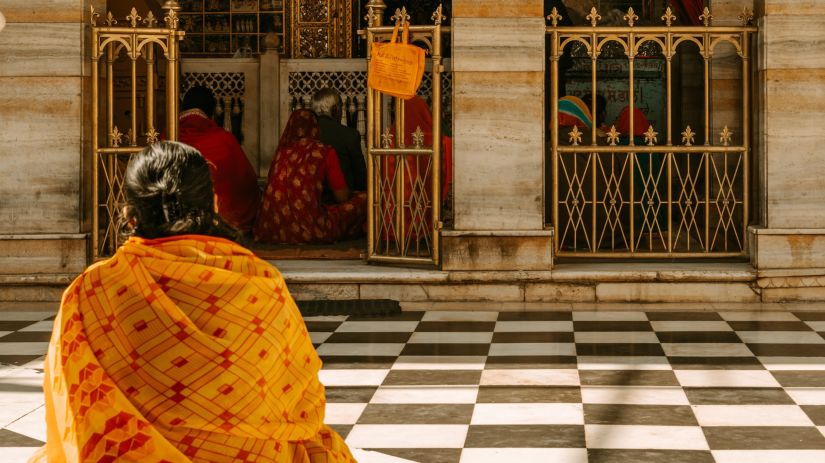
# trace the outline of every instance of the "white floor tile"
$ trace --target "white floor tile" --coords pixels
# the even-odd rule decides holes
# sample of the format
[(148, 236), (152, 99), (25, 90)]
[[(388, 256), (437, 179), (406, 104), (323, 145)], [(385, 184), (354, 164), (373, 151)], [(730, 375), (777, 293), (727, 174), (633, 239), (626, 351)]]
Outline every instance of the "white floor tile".
[(511, 462), (526, 463), (588, 463), (587, 450), (585, 449), (543, 448), (466, 448), (462, 450), (460, 463), (507, 463)]
[(478, 387), (460, 386), (388, 386), (379, 388), (372, 397), (370, 403), (383, 404), (474, 404), (478, 394)]
[(675, 370), (674, 372), (680, 384), (684, 387), (780, 387), (780, 385), (769, 371), (757, 370)]
[(825, 340), (818, 334), (814, 332), (800, 331), (737, 331), (737, 334), (744, 343), (766, 343), (789, 344), (825, 344)]
[(376, 449), (385, 448), (462, 448), (468, 431), (468, 425), (355, 425), (350, 432), (346, 440), (347, 444), (353, 447)]
[(4, 427), (9, 430), (25, 436), (45, 442), (46, 438), (45, 413), (45, 406), (41, 406), (15, 421)]
[(496, 323), (495, 332), (568, 332), (573, 331), (573, 322), (569, 321), (500, 321)]
[(418, 463), (411, 460), (404, 459), (389, 455), (376, 451), (369, 451), (352, 447), (350, 449), (353, 456), (358, 463)]
[(730, 321), (800, 321), (797, 317), (791, 313), (785, 312), (764, 312), (732, 311), (730, 312), (719, 312), (723, 319)]
[(471, 424), (476, 425), (584, 425), (583, 405), (579, 403), (538, 403), (508, 404), (475, 404)]
[(706, 357), (750, 357), (754, 355), (747, 346), (741, 343), (662, 343), (662, 348), (667, 356)]
[(785, 390), (798, 405), (825, 405), (825, 385), (821, 388), (815, 388), (811, 387), (803, 388), (785, 388)]
[(325, 343), (316, 350), (318, 354), (324, 356), (398, 356), (405, 345), (402, 343)]
[(351, 321), (342, 323), (335, 332), (413, 332), (418, 325), (418, 321)]
[(334, 424), (349, 425), (357, 423), (359, 417), (360, 417), (367, 405), (366, 403), (327, 403), (325, 407), (324, 424)]
[(23, 447), (2, 447), (2, 458), (5, 463), (27, 463), (29, 458), (39, 448)]
[(319, 372), (319, 379), (324, 386), (380, 386), (389, 372), (387, 369), (350, 369), (344, 370), (324, 369)]
[(581, 370), (672, 370), (671, 365), (666, 357), (648, 356), (578, 356), (578, 368)]
[(0, 338), (9, 334), (13, 333), (13, 331), (0, 331)]
[(656, 405), (689, 405), (689, 401), (683, 389), (675, 386), (581, 386), (581, 392), (583, 403), (598, 404)]
[(814, 330), (818, 332), (825, 332), (825, 321), (806, 321), (808, 322), (804, 322)]
[(320, 344), (326, 341), (333, 333), (331, 332), (309, 332), (310, 337), (312, 344)]
[(574, 343), (494, 343), (490, 345), (489, 356), (576, 356), (576, 348)]
[(648, 321), (647, 315), (643, 312), (633, 311), (615, 311), (611, 312), (605, 311), (576, 311), (572, 313), (574, 321)]
[(486, 356), (399, 356), (392, 368), (396, 370), (480, 370), (484, 369), (486, 362)]
[[(53, 320), (46, 320), (44, 321), (40, 321), (19, 330), (19, 331), (28, 332), (38, 331), (41, 332), (51, 332), (53, 328)], [(1, 317), (4, 319), (6, 317)]]
[(493, 332), (414, 332), (407, 342), (412, 344), (419, 343), (437, 344), (448, 343), (491, 343)]
[(819, 463), (825, 462), (825, 450), (715, 450), (711, 452), (716, 462), (717, 463)]
[(578, 386), (580, 383), (578, 371), (574, 369), (532, 369), (528, 370), (512, 369), (489, 369), (482, 372), (480, 383), (482, 385), (515, 386)]
[(658, 338), (654, 332), (575, 332), (575, 341), (578, 343), (659, 343)]
[(701, 427), (685, 426), (645, 426), (623, 425), (586, 425), (585, 430), (587, 448), (632, 449), (667, 449), (690, 450), (705, 450), (709, 448)]
[(825, 357), (757, 357), (763, 366), (769, 370), (775, 371), (784, 370), (825, 370)]
[(48, 342), (7, 342), (3, 343), (0, 343), (0, 355), (44, 355), (48, 348)]
[(797, 405), (700, 405), (692, 407), (699, 424), (706, 427), (711, 426), (814, 426), (811, 420)]
[(488, 311), (450, 311), (444, 310), (446, 311), (427, 311), (421, 321), (458, 322), (466, 322), (470, 321), (487, 322), (493, 322), (497, 320), (498, 316), (498, 312)]
[(706, 331), (733, 331), (732, 327), (725, 321), (652, 321), (651, 324), (654, 330), (659, 332)]

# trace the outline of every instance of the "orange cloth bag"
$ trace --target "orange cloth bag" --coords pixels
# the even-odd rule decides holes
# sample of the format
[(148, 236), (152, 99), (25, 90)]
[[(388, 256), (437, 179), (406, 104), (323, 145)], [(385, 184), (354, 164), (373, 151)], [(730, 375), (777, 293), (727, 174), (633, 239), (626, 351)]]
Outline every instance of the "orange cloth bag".
[(425, 66), (425, 51), (417, 46), (408, 44), (409, 36), (409, 25), (405, 22), (401, 42), (398, 41), (399, 24), (395, 26), (390, 43), (373, 43), (369, 69), (368, 86), (383, 93), (404, 99), (409, 99), (415, 96), (422, 80)]

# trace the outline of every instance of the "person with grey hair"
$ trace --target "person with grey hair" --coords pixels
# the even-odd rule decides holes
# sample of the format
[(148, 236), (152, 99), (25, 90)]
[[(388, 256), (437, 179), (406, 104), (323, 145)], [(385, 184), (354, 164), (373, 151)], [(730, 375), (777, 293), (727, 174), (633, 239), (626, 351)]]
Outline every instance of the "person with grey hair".
[[(316, 114), (320, 128), (320, 142), (333, 147), (336, 151), (341, 169), (348, 187), (352, 191), (367, 191), (367, 172), (365, 160), (361, 148), (361, 141), (360, 134), (356, 129), (348, 127), (340, 123), (343, 110), (342, 100), (338, 92), (331, 88), (324, 88), (314, 94), (311, 105), (312, 111)], [(334, 203), (334, 194), (325, 187), (322, 195), (324, 203)]]

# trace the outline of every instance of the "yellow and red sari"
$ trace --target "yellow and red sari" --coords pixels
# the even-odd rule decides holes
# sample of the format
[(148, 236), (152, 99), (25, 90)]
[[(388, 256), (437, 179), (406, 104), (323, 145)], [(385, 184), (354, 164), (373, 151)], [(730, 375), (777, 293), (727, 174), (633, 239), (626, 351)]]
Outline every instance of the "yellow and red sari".
[(154, 240), (131, 238), (112, 258), (88, 268), (65, 292), (48, 350), (44, 383), (48, 434), (47, 443), (31, 461), (68, 462), (291, 462), (312, 463), (355, 462), (341, 436), (323, 424), (325, 403), (324, 388), (317, 378), (321, 362), (311, 343), (308, 332), (279, 272), (233, 241), (190, 235)]

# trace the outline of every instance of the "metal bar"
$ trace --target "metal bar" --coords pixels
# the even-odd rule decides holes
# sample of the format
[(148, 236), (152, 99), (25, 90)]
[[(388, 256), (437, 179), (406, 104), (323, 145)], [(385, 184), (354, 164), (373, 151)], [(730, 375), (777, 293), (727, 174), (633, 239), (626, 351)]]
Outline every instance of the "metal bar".
[[(375, 187), (376, 181), (376, 175), (375, 162), (373, 156), (373, 151), (377, 141), (380, 142), (376, 136), (376, 120), (379, 125), (378, 133), (380, 133), (380, 120), (374, 116), (375, 102), (376, 92), (367, 87), (367, 127), (366, 131), (367, 165), (368, 180), (367, 185), (368, 212), (367, 217), (367, 258), (371, 260), (375, 253), (375, 242), (376, 236), (375, 227), (376, 225), (375, 210), (376, 205), (374, 196), (378, 193)], [(367, 70), (371, 59), (371, 50), (374, 39), (372, 33), (367, 33)]]
[(112, 148), (113, 147), (106, 148), (100, 148), (95, 151), (100, 154), (133, 154), (141, 151), (144, 147), (136, 146), (132, 146), (128, 147), (122, 147)]
[(133, 49), (130, 57), (131, 61), (131, 104), (130, 121), (131, 125), (129, 145), (133, 146), (137, 146), (137, 88), (138, 84), (137, 79), (137, 60), (139, 56), (139, 53), (136, 47), (137, 46), (136, 39), (133, 34)]
[(401, 155), (412, 156), (428, 156), (432, 155), (433, 149), (417, 149), (413, 148), (391, 149), (381, 149), (373, 149), (372, 153), (378, 156), (397, 156)]
[(91, 232), (92, 260), (96, 260), (99, 256), (99, 203), (98, 199), (99, 195), (99, 161), (97, 151), (99, 143), (99, 48), (98, 30), (93, 27), (91, 42), (93, 48), (91, 62), (91, 81), (92, 85), (91, 94), (91, 151), (90, 155), (92, 166), (92, 228)]
[(441, 43), (440, 24), (436, 24), (436, 31), (433, 36), (432, 65), (432, 102), (433, 107), (432, 116), (433, 120), (432, 139), (432, 153), (433, 173), (431, 177), (433, 181), (432, 190), (432, 245), (431, 254), (433, 262), (437, 267), (440, 263), (440, 251), (439, 246), (440, 242), (441, 192), (441, 109), (441, 74), (442, 70), (441, 57)]
[(167, 84), (166, 95), (166, 132), (169, 140), (178, 140), (178, 103), (177, 99), (178, 83), (178, 44), (176, 40), (176, 31), (169, 31), (168, 49), (167, 58), (167, 71), (166, 80)]
[[(628, 40), (629, 82), (629, 93), (628, 97), (629, 105), (629, 124), (628, 143), (630, 147), (635, 147), (635, 110), (635, 77), (634, 73), (635, 43), (635, 39), (634, 32), (630, 31)], [(636, 252), (635, 219), (635, 169), (635, 152), (631, 152), (627, 155), (630, 157), (630, 174), (629, 178), (630, 186), (630, 225), (629, 223), (631, 241), (630, 246), (631, 252)]]
[[(591, 114), (591, 146), (597, 146), (597, 116), (598, 112), (597, 95), (597, 60), (598, 54), (595, 49), (596, 39), (595, 31), (591, 36), (591, 43), (593, 47), (591, 51), (591, 103), (592, 107)], [(596, 153), (589, 153), (592, 162), (591, 171), (592, 179), (591, 226), (591, 249), (595, 254), (598, 250), (598, 240), (597, 235), (598, 231), (597, 220), (597, 164), (600, 156)]]
[[(704, 253), (678, 252), (669, 253), (657, 252), (629, 252), (624, 251), (620, 252), (604, 252), (596, 254), (598, 258), (615, 259), (638, 258), (697, 258), (702, 259), (719, 258), (742, 257), (746, 255), (744, 252), (726, 252)], [(555, 255), (559, 257), (593, 258), (595, 254), (588, 252), (561, 251)]]
[[(597, 29), (597, 34), (601, 37), (608, 35), (626, 35), (632, 32), (638, 35), (652, 35), (659, 34), (664, 35), (670, 32), (675, 36), (688, 36), (706, 32), (712, 36), (736, 34), (747, 32), (753, 33), (758, 32), (757, 26), (714, 26), (710, 27), (698, 26), (675, 26), (671, 27), (663, 26), (633, 26), (632, 28), (625, 26), (603, 26), (599, 25)], [(572, 35), (590, 35), (594, 29), (590, 26), (546, 26), (546, 33), (560, 33), (562, 38), (566, 38)]]
[[(638, 145), (633, 147), (621, 146), (584, 146), (558, 146), (558, 152), (563, 154), (572, 153), (586, 154), (591, 152), (604, 153), (614, 153), (618, 154), (627, 153), (658, 153), (663, 150), (661, 146), (648, 146)], [(735, 153), (742, 152), (748, 149), (744, 146), (677, 146), (667, 147), (667, 150), (676, 153)]]
[(147, 84), (145, 105), (146, 113), (146, 128), (148, 132), (153, 132), (155, 128), (154, 117), (154, 107), (155, 103), (154, 98), (154, 63), (155, 65), (154, 48), (155, 44), (150, 42), (146, 46), (146, 62)]
[[(406, 159), (404, 155), (396, 157), (396, 168), (395, 172), (396, 176), (396, 198), (395, 202), (396, 206), (396, 240), (400, 237), (399, 244), (399, 251), (402, 256), (406, 255), (407, 244), (404, 223), (404, 210), (405, 206), (404, 187)], [(405, 141), (404, 134), (406, 129), (405, 124), (405, 113), (404, 100), (396, 97), (396, 142), (398, 146), (405, 147)]]
[(742, 61), (742, 84), (743, 88), (742, 101), (743, 99), (742, 143), (745, 148), (743, 155), (743, 231), (742, 239), (744, 251), (748, 251), (748, 241), (747, 237), (750, 214), (750, 206), (749, 202), (750, 196), (750, 137), (751, 135), (750, 120), (750, 38), (747, 32), (743, 32), (742, 41), (743, 58)]
[(552, 193), (552, 205), (553, 225), (556, 231), (553, 235), (554, 245), (554, 250), (558, 253), (560, 247), (560, 243), (559, 202), (558, 203), (559, 194), (558, 190), (559, 186), (558, 176), (559, 168), (558, 122), (558, 94), (559, 38), (558, 33), (554, 30), (550, 32), (553, 34), (551, 46), (551, 134), (552, 156), (552, 180), (553, 184)]

